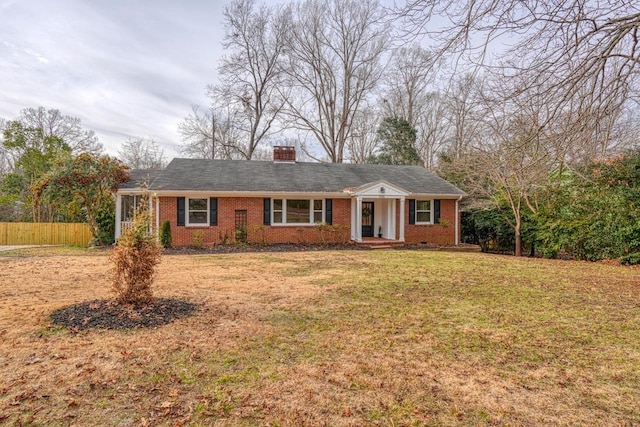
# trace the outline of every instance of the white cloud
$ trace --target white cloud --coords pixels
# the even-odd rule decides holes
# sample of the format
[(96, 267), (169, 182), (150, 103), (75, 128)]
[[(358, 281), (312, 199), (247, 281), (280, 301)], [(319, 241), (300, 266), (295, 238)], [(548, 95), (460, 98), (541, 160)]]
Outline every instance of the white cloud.
[(131, 136), (150, 136), (162, 144), (168, 156), (174, 156), (178, 141), (177, 124), (188, 114), (192, 103), (206, 105), (205, 86), (216, 79), (217, 62), (222, 53), (221, 41), (223, 36), (222, 13), (224, 5), (219, 2), (186, 1), (180, 2), (158, 1), (125, 1), (26, 0), (18, 2), (3, 2), (0, 6), (2, 24), (0, 28), (0, 79), (4, 93), (0, 100), (0, 116), (11, 120), (24, 108), (41, 106), (58, 109), (67, 114), (79, 117), (86, 128), (95, 130), (108, 152), (115, 154), (123, 140)]

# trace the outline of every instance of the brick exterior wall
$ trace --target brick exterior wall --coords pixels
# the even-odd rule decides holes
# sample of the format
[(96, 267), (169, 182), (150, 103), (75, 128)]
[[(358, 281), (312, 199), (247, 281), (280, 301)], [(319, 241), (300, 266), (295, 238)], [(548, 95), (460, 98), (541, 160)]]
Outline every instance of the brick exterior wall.
[(203, 245), (208, 246), (235, 241), (235, 210), (247, 210), (247, 242), (268, 244), (283, 243), (344, 243), (350, 241), (350, 199), (333, 199), (332, 216), (332, 226), (263, 226), (263, 198), (218, 198), (218, 226), (177, 226), (177, 197), (160, 197), (160, 224), (167, 220), (171, 222), (172, 241), (174, 246), (188, 246), (193, 245), (201, 238)]
[[(263, 226), (263, 198), (218, 197), (218, 226), (177, 226), (177, 197), (160, 197), (160, 225), (166, 220), (170, 220), (173, 246), (188, 246), (200, 243), (206, 246), (235, 241), (235, 210), (247, 210), (247, 242), (252, 243), (274, 244), (279, 243), (345, 243), (350, 240), (351, 214), (351, 199), (333, 199), (332, 217), (333, 216), (332, 226)], [(446, 224), (434, 225), (408, 225), (408, 200), (405, 206), (405, 241), (409, 243), (455, 244), (455, 200), (441, 200), (441, 220)], [(399, 231), (399, 201), (397, 201), (396, 212), (397, 234)]]
[[(450, 200), (442, 199), (440, 203), (440, 224), (408, 224), (409, 212), (409, 201), (405, 200), (405, 242), (414, 244), (423, 243), (441, 245), (451, 245), (455, 244), (455, 224), (456, 220), (455, 215), (455, 200)], [(396, 222), (398, 228), (399, 226), (399, 214), (400, 210), (399, 206), (400, 202), (398, 199), (396, 207)], [(399, 232), (399, 227), (396, 231)]]

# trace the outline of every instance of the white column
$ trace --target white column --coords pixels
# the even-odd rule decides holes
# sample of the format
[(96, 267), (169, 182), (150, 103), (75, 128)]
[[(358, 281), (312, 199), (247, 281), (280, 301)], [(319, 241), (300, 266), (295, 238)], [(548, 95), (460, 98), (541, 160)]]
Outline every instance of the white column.
[(388, 203), (388, 207), (387, 211), (388, 215), (387, 225), (389, 232), (388, 238), (395, 240), (398, 240), (398, 234), (396, 230), (396, 198), (392, 199), (389, 199), (387, 203)]
[(356, 235), (356, 239), (354, 239), (358, 242), (362, 242), (362, 197), (357, 197), (356, 202)]
[(120, 217), (121, 215), (121, 206), (122, 202), (120, 194), (116, 194), (116, 205), (115, 210), (116, 208), (115, 216), (116, 220), (115, 221), (115, 236), (114, 236), (116, 240), (120, 237), (121, 233), (121, 224), (122, 218)]
[(351, 239), (355, 241), (357, 237), (356, 230), (356, 214), (357, 206), (356, 199), (352, 197), (351, 202)]
[(401, 197), (400, 200), (400, 205), (399, 226), (399, 240), (403, 242), (405, 241), (405, 197)]
[(156, 193), (155, 197), (156, 203), (156, 213), (155, 211), (156, 217), (156, 231), (157, 229), (156, 235), (159, 242), (160, 220), (160, 205), (159, 198)]
[(153, 198), (151, 194), (149, 194), (148, 198), (149, 218), (148, 216), (149, 222), (149, 231), (152, 235), (155, 232), (154, 227), (154, 223), (153, 218), (155, 217), (154, 212), (154, 207)]
[(455, 202), (455, 245), (458, 246), (459, 244), (459, 200), (458, 198)]

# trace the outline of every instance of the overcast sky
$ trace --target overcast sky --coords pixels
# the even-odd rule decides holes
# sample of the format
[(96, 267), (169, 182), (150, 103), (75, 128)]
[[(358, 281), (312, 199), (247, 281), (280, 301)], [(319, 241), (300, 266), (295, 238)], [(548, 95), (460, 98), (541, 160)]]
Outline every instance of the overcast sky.
[(222, 0), (54, 0), (0, 0), (0, 117), (13, 120), (23, 108), (41, 106), (58, 109), (64, 114), (80, 118), (84, 127), (95, 131), (108, 153), (115, 154), (126, 137), (152, 137), (161, 144), (170, 159), (177, 155), (176, 148), (179, 141), (177, 125), (189, 112), (192, 104), (207, 106), (206, 85), (215, 82), (217, 64), (222, 52), (221, 40), (223, 36), (222, 13), (226, 1)]

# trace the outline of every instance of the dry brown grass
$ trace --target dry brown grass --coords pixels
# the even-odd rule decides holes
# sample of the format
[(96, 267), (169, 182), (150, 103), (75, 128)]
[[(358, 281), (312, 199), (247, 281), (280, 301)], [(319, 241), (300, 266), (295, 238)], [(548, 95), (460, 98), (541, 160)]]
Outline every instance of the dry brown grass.
[(215, 255), (165, 256), (158, 268), (155, 295), (204, 302), (196, 315), (156, 329), (125, 331), (94, 330), (73, 334), (51, 325), (48, 316), (55, 309), (86, 300), (109, 297), (109, 264), (106, 253), (68, 250), (36, 250), (0, 255), (0, 424), (103, 425), (354, 425), (635, 425), (640, 423), (640, 297), (640, 270), (609, 265), (422, 251), (345, 251)]

